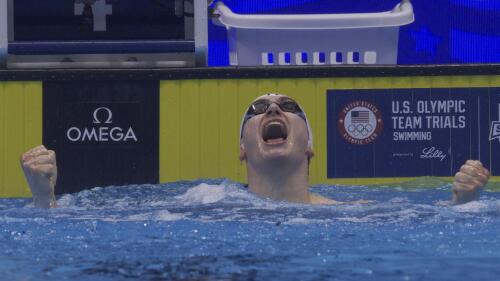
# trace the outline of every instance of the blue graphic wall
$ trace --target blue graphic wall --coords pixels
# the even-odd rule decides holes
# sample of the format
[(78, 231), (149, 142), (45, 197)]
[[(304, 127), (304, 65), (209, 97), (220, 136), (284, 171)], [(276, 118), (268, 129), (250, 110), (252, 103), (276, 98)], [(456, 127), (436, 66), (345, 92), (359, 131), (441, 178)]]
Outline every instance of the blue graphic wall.
[[(412, 0), (412, 4), (414, 8), (415, 22), (400, 29), (400, 38), (398, 52), (398, 64), (443, 64), (466, 63), (500, 63), (500, 0)], [(269, 13), (273, 14), (296, 13), (361, 13), (386, 11), (391, 9), (400, 1), (394, 0), (278, 0), (271, 1), (265, 0), (242, 1), (238, 0), (226, 0), (222, 1), (235, 12), (246, 14), (258, 14)], [(209, 65), (228, 65), (226, 33), (224, 28), (210, 24), (209, 29), (210, 42), (209, 47)]]
[[(91, 9), (86, 9), (82, 4), (79, 11), (74, 1), (60, 0), (15, 0), (15, 40), (133, 40), (167, 39), (178, 40), (184, 37), (184, 16), (193, 16), (187, 12), (178, 12), (174, 0), (101, 0), (94, 4), (104, 7), (104, 12), (92, 14)], [(444, 64), (467, 63), (500, 63), (500, 0), (412, 0), (416, 22), (400, 28), (398, 64)], [(386, 11), (390, 10), (401, 0), (247, 0), (222, 0), (235, 12), (245, 14), (277, 14), (294, 13), (298, 14), (319, 13), (362, 13)], [(229, 65), (226, 28), (209, 23), (209, 65), (218, 66)], [(101, 28), (96, 29), (92, 19), (101, 19)]]
[(500, 173), (500, 116), (500, 88), (444, 88), (440, 89), (418, 88), (420, 89), (342, 90), (328, 90), (327, 97), (327, 172), (329, 178), (389, 177), (440, 176), (453, 176), (467, 159), (478, 159), (495, 174)]

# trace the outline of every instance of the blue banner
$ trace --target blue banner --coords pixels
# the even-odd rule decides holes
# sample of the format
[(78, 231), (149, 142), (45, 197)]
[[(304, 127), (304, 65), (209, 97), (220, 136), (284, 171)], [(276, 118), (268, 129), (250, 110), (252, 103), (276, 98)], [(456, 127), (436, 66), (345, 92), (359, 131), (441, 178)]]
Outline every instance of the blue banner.
[(328, 90), (327, 95), (327, 178), (401, 177), (426, 176), (453, 176), (467, 159), (478, 159), (496, 175), (500, 170), (500, 88), (452, 88), (430, 89), (414, 89)]
[[(500, 0), (446, 0), (432, 1), (432, 6), (426, 0), (413, 0), (412, 3), (416, 21), (399, 29), (398, 64), (427, 64), (496, 63), (500, 62), (500, 25), (494, 23), (500, 22)], [(386, 11), (393, 9), (400, 0), (364, 0), (360, 1), (344, 0), (277, 0), (273, 1), (263, 0), (244, 1), (238, 0), (224, 0), (223, 2), (235, 12), (245, 14), (315, 14), (366, 13)], [(210, 24), (209, 65), (228, 65), (228, 48), (225, 28)]]

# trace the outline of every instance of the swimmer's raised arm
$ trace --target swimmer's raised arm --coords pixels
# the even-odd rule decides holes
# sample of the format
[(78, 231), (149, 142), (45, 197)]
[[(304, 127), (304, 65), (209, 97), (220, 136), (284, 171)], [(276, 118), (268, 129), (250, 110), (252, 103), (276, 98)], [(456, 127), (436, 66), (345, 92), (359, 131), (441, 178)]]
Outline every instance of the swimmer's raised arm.
[(453, 203), (458, 204), (463, 204), (472, 201), (477, 200), (479, 197), (490, 176), (489, 170), (484, 167), (480, 161), (474, 160), (467, 160), (465, 164), (461, 166), (460, 170), (455, 174), (455, 180), (453, 184), (452, 191), (452, 199)]
[(27, 181), (31, 190), (35, 207), (42, 208), (51, 208), (56, 207), (56, 202), (54, 193), (54, 189), (57, 178), (57, 173), (56, 156), (54, 151), (48, 150), (42, 145), (29, 150), (21, 156), (20, 160), (21, 166), (24, 172)]

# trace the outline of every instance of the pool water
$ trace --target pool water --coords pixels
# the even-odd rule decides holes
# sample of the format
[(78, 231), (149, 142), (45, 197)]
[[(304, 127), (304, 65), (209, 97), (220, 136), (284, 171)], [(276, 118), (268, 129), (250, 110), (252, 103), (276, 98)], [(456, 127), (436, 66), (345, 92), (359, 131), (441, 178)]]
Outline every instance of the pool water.
[(317, 206), (280, 202), (258, 198), (239, 184), (224, 180), (208, 180), (155, 185), (139, 185), (98, 188), (58, 198), (59, 209), (44, 210), (32, 208), (30, 199), (0, 199), (0, 270), (3, 280), (317, 280), (500, 280), (500, 192), (485, 192), (479, 201), (457, 206), (449, 205), (450, 186), (428, 189), (379, 188), (354, 186), (314, 186), (313, 191), (338, 200), (369, 199), (373, 203), (335, 206)]

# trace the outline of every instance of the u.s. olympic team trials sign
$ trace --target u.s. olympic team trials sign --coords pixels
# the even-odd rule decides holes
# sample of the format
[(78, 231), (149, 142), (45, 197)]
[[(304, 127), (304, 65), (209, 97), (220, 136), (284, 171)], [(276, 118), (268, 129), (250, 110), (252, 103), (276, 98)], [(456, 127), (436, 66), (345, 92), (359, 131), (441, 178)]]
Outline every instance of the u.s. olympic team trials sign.
[(436, 89), (328, 90), (327, 95), (327, 178), (399, 177), (428, 176), (453, 176), (463, 163), (468, 159), (478, 159), (495, 174), (500, 173), (500, 88), (444, 88)]

